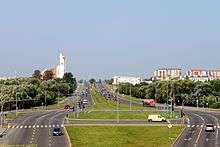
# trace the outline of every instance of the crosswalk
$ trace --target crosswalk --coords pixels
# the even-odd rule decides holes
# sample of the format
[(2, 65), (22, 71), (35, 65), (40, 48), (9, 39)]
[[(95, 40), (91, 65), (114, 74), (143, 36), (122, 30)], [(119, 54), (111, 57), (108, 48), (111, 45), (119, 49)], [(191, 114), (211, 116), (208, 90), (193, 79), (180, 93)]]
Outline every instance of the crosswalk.
[(61, 128), (59, 127), (63, 128), (65, 126), (62, 124), (60, 125), (58, 124), (54, 125), (8, 125), (8, 129), (29, 129), (40, 128), (38, 129), (43, 128), (54, 128), (56, 127)]
[[(187, 125), (187, 128), (204, 128), (206, 126), (202, 125)], [(220, 126), (214, 126), (214, 128), (216, 128), (220, 129)]]

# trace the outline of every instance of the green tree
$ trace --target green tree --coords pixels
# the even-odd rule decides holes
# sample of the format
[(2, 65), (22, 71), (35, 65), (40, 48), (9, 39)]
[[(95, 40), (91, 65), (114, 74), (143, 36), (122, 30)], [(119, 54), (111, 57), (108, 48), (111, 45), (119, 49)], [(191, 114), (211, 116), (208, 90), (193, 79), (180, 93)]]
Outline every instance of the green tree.
[(40, 70), (35, 70), (32, 76), (33, 77), (39, 79), (42, 77), (41, 72)]

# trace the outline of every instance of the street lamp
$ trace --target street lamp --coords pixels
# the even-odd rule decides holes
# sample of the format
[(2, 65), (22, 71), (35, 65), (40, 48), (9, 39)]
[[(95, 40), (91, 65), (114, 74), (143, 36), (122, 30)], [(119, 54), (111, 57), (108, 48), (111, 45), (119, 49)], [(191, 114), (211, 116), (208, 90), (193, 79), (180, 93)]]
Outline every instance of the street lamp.
[(131, 110), (131, 104), (132, 106), (131, 101), (131, 95), (132, 97), (131, 90), (131, 83), (130, 85), (130, 112)]
[(46, 91), (45, 93), (45, 109), (46, 111), (47, 104), (47, 100)]

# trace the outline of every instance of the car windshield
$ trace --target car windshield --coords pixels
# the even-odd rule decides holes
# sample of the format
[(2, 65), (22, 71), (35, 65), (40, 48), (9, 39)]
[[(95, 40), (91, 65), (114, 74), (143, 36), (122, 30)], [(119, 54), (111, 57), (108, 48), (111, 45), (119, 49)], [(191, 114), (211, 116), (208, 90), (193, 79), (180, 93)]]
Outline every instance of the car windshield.
[(205, 126), (209, 127), (213, 127), (215, 125), (209, 124)]
[(54, 132), (60, 132), (60, 128), (56, 128), (55, 127)]

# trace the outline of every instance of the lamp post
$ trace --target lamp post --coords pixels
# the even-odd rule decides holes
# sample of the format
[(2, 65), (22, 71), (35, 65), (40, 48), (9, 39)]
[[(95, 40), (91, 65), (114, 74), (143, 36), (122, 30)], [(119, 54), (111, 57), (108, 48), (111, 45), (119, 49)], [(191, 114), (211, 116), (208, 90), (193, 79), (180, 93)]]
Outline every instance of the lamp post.
[(131, 104), (132, 106), (131, 101), (131, 95), (132, 97), (131, 90), (131, 83), (130, 85), (130, 112), (131, 110)]
[(47, 106), (47, 102), (46, 91), (45, 93), (45, 111)]

